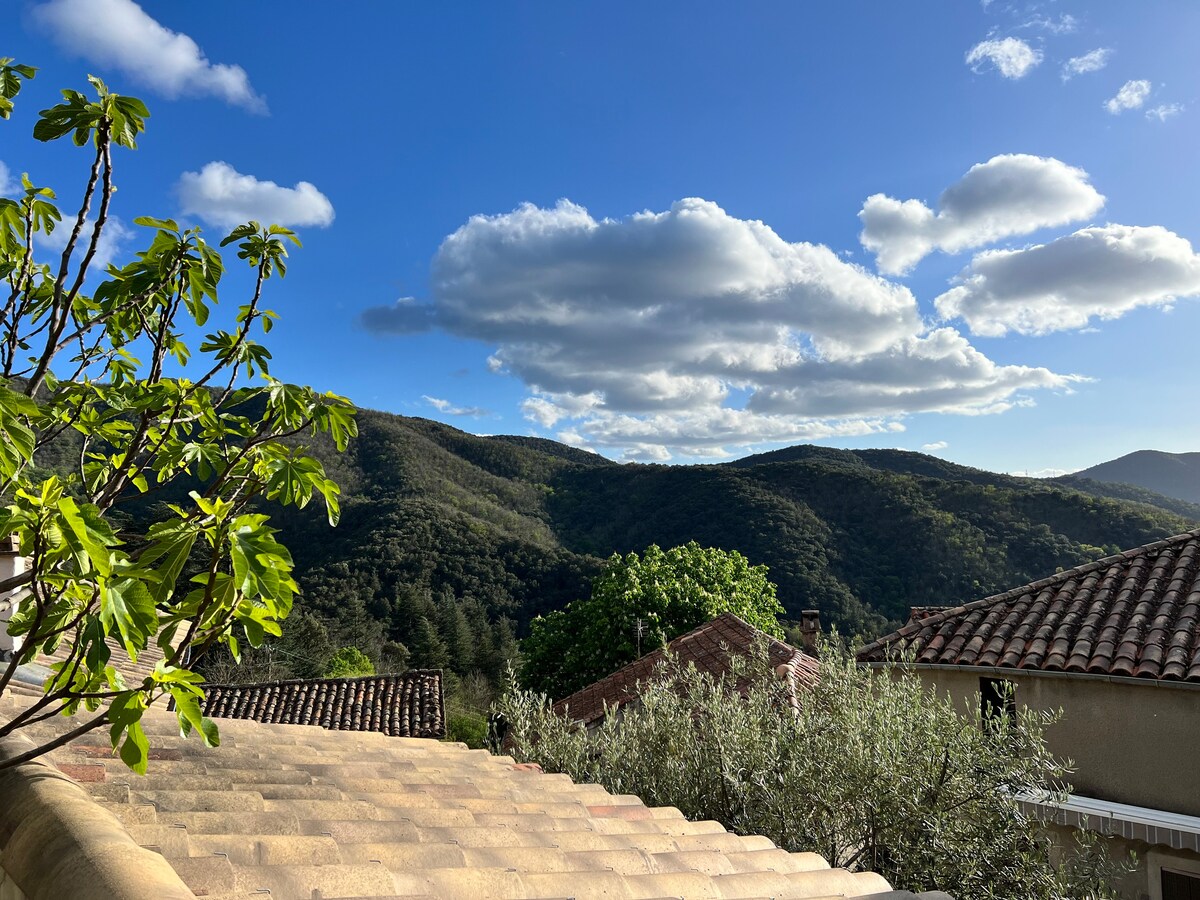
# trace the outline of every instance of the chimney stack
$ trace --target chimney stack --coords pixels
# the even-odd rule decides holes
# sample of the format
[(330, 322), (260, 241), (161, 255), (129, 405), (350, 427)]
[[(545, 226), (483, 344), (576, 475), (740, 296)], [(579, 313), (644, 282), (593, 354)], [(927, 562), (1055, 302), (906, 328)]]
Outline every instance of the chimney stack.
[(821, 633), (820, 616), (819, 611), (810, 609), (801, 611), (800, 622), (800, 628), (802, 649), (811, 656), (817, 656), (818, 650), (818, 643)]

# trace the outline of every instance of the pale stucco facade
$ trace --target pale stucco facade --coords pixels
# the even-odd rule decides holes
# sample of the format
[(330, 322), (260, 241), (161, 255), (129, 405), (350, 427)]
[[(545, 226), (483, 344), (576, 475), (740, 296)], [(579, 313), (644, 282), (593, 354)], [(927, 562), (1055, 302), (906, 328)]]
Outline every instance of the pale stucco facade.
[(26, 898), (14, 881), (9, 877), (6, 871), (0, 868), (0, 900), (26, 900)]
[[(1053, 673), (1029, 673), (979, 667), (917, 666), (921, 678), (949, 697), (970, 717), (980, 717), (980, 678), (1004, 679), (1016, 685), (1016, 705), (1037, 710), (1062, 710), (1061, 720), (1047, 731), (1048, 745), (1058, 757), (1073, 761), (1072, 792), (1083, 797), (1200, 819), (1200, 685)], [(1136, 853), (1139, 867), (1121, 887), (1129, 900), (1162, 900), (1162, 869), (1200, 876), (1200, 853), (1180, 847), (1191, 842), (1169, 828), (1131, 828), (1129, 833), (1166, 842), (1116, 837), (1116, 846)]]
[[(24, 593), (23, 588), (0, 593), (0, 660), (6, 659), (10, 653), (20, 649), (21, 639), (10, 636), (4, 626), (11, 617)], [(26, 571), (26, 560), (18, 552), (11, 536), (4, 536), (0, 541), (0, 582)]]

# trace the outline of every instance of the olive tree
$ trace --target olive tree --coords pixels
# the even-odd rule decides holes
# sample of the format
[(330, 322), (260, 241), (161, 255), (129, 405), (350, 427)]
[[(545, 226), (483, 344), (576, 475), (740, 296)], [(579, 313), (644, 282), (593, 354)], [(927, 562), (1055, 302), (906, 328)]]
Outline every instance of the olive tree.
[[(236, 227), (214, 247), (195, 229), (165, 218), (137, 217), (146, 245), (123, 263), (97, 267), (97, 252), (112, 220), (118, 156), (136, 148), (149, 113), (141, 101), (112, 92), (101, 80), (90, 76), (91, 94), (63, 90), (63, 102), (41, 111), (32, 132), (38, 142), (68, 138), (88, 157), (88, 177), (77, 207), (63, 220), (53, 189), (24, 174), (15, 197), (0, 199), (0, 499), (0, 535), (15, 535), (27, 570), (0, 582), (0, 596), (20, 602), (7, 627), (23, 644), (0, 669), (0, 696), (8, 689), (19, 666), (56, 653), (41, 695), (0, 726), (0, 738), (56, 715), (78, 715), (75, 726), (55, 739), (0, 761), (0, 768), (15, 765), (98, 727), (109, 727), (114, 748), (134, 770), (145, 771), (148, 744), (139, 720), (149, 704), (169, 695), (184, 735), (195, 729), (208, 744), (218, 742), (217, 728), (200, 714), (201, 678), (188, 665), (212, 646), (226, 645), (236, 658), (243, 638), (255, 647), (279, 631), (297, 593), (290, 556), (259, 508), (264, 500), (303, 507), (318, 495), (336, 523), (338, 488), (303, 447), (303, 435), (324, 432), (342, 450), (356, 431), (351, 403), (342, 397), (280, 382), (269, 376), (270, 353), (254, 336), (270, 331), (275, 314), (261, 305), (266, 283), (285, 274), (288, 246), (300, 244), (290, 229), (252, 222)], [(231, 246), (253, 277), (223, 328), (212, 325), (225, 264), (220, 247)], [(120, 506), (173, 484), (191, 489), (166, 493), (165, 513), (146, 528), (130, 528)], [(0, 58), (0, 118), (8, 119), (21, 86), (36, 70)], [(155, 642), (164, 655), (150, 676), (134, 684), (121, 677), (119, 656), (134, 660)], [(72, 465), (46, 468), (42, 458), (72, 447)]]
[(767, 579), (767, 566), (754, 566), (739, 552), (702, 547), (694, 541), (665, 551), (652, 544), (644, 553), (614, 554), (593, 582), (590, 598), (569, 603), (564, 609), (534, 619), (521, 648), (525, 661), (522, 676), (526, 684), (559, 698), (610, 674), (642, 654), (661, 647), (671, 640), (724, 612), (732, 612), (766, 633), (782, 638), (778, 617), (785, 612), (777, 599), (775, 585)]
[(1098, 900), (1117, 896), (1112, 884), (1125, 868), (1109, 857), (1100, 837), (1084, 835), (1066, 847), (1056, 844), (1042, 822), (1026, 814), (1021, 798), (1035, 796), (1065, 799), (1065, 764), (1049, 754), (1043, 735), (1056, 716), (1025, 710), (992, 729), (981, 728), (911, 673), (879, 674), (858, 666), (844, 647), (823, 647), (820, 683), (805, 691), (796, 710), (764, 653), (722, 679), (665, 661), (659, 675), (643, 686), (638, 703), (625, 705), (591, 733), (555, 713), (547, 696), (513, 687), (495, 707), (507, 725), (504, 752), (583, 782), (598, 782), (612, 792), (638, 794), (647, 804), (675, 806), (691, 819), (714, 819), (740, 834), (764, 834), (785, 850), (819, 852), (834, 866), (879, 872), (898, 889), (947, 891), (959, 900)]

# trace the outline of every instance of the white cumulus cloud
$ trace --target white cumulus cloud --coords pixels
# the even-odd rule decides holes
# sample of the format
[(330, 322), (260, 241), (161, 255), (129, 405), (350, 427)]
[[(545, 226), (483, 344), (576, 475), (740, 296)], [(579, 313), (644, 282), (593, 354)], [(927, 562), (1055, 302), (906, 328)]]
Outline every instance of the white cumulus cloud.
[(179, 178), (176, 189), (184, 214), (198, 216), (211, 224), (228, 227), (252, 220), (289, 226), (327, 226), (334, 220), (334, 209), (328, 198), (309, 182), (302, 181), (290, 188), (242, 174), (225, 162), (215, 161), (207, 164), (198, 172), (184, 172)]
[(170, 98), (188, 95), (213, 96), (255, 112), (266, 112), (265, 102), (252, 88), (247, 73), (240, 65), (211, 63), (192, 38), (164, 27), (132, 0), (51, 0), (33, 8), (32, 17), (65, 49), (97, 64), (116, 68), (153, 90)]
[(1071, 34), (1078, 30), (1080, 23), (1078, 19), (1069, 14), (1062, 14), (1056, 18), (1039, 15), (1035, 15), (1025, 22), (1022, 27), (1039, 29), (1055, 35)]
[(923, 452), (932, 453), (940, 451), (948, 448), (948, 442), (942, 440), (924, 444), (920, 447)]
[(662, 212), (642, 212), (623, 219), (595, 219), (582, 207), (564, 200), (549, 209), (526, 204), (505, 215), (474, 217), (444, 241), (433, 261), (430, 304), (403, 302), (366, 311), (361, 322), (373, 331), (402, 333), (434, 327), (495, 346), (491, 368), (522, 380), (531, 392), (521, 408), (530, 421), (589, 447), (643, 459), (664, 458), (660, 446), (674, 456), (720, 455), (733, 447), (895, 431), (910, 412), (998, 413), (1035, 388), (1067, 388), (1073, 379), (1045, 369), (995, 365), (950, 327), (929, 331), (909, 290), (844, 260), (824, 245), (786, 241), (762, 222), (732, 217), (714, 203), (691, 197)]
[(1178, 115), (1183, 111), (1185, 105), (1178, 103), (1169, 103), (1167, 104), (1162, 104), (1147, 110), (1145, 114), (1148, 119), (1155, 119), (1160, 122), (1164, 122), (1168, 119)]
[(636, 444), (625, 449), (621, 456), (622, 460), (628, 462), (661, 463), (671, 461), (672, 453), (666, 446), (659, 444)]
[(1066, 81), (1078, 75), (1086, 74), (1102, 70), (1107, 64), (1113, 52), (1110, 48), (1098, 48), (1082, 55), (1068, 59), (1062, 66), (1061, 75), (1062, 79)]
[(464, 407), (456, 406), (450, 400), (423, 395), (422, 399), (439, 412), (445, 415), (459, 417), (481, 418), (490, 414), (488, 410), (476, 406)]
[(0, 195), (7, 196), (16, 192), (18, 188), (17, 180), (12, 177), (9, 168), (0, 160)]
[(1138, 307), (1168, 305), (1176, 299), (1200, 294), (1200, 258), (1187, 240), (1160, 226), (1141, 227), (1112, 224), (1082, 229), (1051, 242), (1018, 250), (999, 250), (982, 253), (956, 278), (957, 284), (934, 301), (943, 319), (962, 318), (976, 335), (999, 336), (1011, 331), (1031, 335), (1086, 327), (1092, 319), (1114, 319)]
[(924, 202), (914, 199), (903, 201), (879, 193), (868, 198), (859, 214), (864, 227), (860, 237), (863, 246), (877, 255), (878, 268), (887, 274), (903, 274), (933, 250), (954, 253), (1008, 237), (1084, 219), (1099, 211), (1106, 199), (1090, 184), (1087, 172), (1055, 159), (1024, 154), (999, 155), (974, 167), (941, 194), (936, 215)]
[(1149, 80), (1129, 80), (1118, 90), (1117, 94), (1105, 102), (1105, 107), (1110, 114), (1117, 115), (1127, 110), (1140, 108), (1151, 94), (1152, 86)]
[[(130, 238), (134, 237), (134, 232), (119, 217), (111, 216), (106, 221), (89, 267), (90, 277), (100, 276), (111, 262), (120, 264), (126, 261), (121, 256)], [(60, 256), (65, 247), (75, 223), (74, 216), (65, 216), (52, 233), (39, 236), (40, 243)], [(72, 262), (76, 268), (81, 264), (89, 246), (93, 231), (94, 224), (90, 219), (85, 221), (72, 255)]]
[(603, 406), (604, 398), (598, 392), (577, 395), (546, 395), (529, 397), (521, 403), (521, 408), (525, 418), (546, 428), (552, 427), (561, 420), (575, 418), (585, 415)]
[(968, 51), (965, 58), (966, 62), (974, 71), (979, 72), (990, 63), (1003, 77), (1010, 79), (1020, 79), (1026, 75), (1042, 61), (1042, 53), (1019, 38), (1007, 37), (1002, 39), (990, 39), (978, 43)]

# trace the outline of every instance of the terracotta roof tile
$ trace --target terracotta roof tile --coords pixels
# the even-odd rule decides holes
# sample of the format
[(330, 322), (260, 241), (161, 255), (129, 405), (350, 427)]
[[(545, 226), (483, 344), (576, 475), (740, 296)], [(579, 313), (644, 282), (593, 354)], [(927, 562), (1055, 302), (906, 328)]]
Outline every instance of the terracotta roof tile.
[(1025, 669), (1200, 682), (1200, 529), (1090, 563), (997, 595), (910, 619), (906, 626), (862, 649), (860, 660), (881, 662), (899, 653), (909, 653), (920, 663)]
[[(53, 752), (49, 761), (63, 767), (86, 766), (89, 782), (63, 785), (86, 815), (111, 817), (111, 844), (125, 840), (120, 898), (154, 900), (200, 896), (215, 900), (240, 900), (259, 895), (284, 898), (449, 897), (523, 898), (544, 897), (836, 897), (947, 900), (944, 894), (891, 893), (887, 882), (876, 874), (835, 869), (815, 853), (785, 853), (763, 837), (734, 835), (715, 822), (691, 822), (676, 809), (647, 807), (638, 799), (514, 764), (513, 759), (438, 741), (392, 738), (373, 732), (326, 732), (317, 727), (240, 721), (221, 722), (222, 745), (209, 749), (194, 739), (181, 739), (174, 716), (156, 708), (142, 719), (153, 751), (147, 777), (134, 777), (111, 753), (105, 733), (89, 734)], [(34, 851), (25, 867), (49, 896), (85, 896), (65, 890), (53, 894), (54, 881), (69, 865), (46, 867)], [(62, 734), (73, 722), (60, 717), (35, 725), (38, 739)], [(170, 866), (155, 882), (143, 877), (145, 859)], [(56, 853), (84, 857), (87, 847), (72, 848), (65, 837), (56, 843)], [(28, 763), (29, 779), (45, 783), (48, 765)], [(18, 698), (0, 697), (0, 720), (18, 709)], [(20, 822), (42, 821), (23, 808)], [(86, 896), (113, 898), (117, 893), (95, 890)], [(148, 855), (134, 845), (155, 849)]]
[(243, 685), (205, 685), (205, 714), (215, 718), (248, 719), (266, 723), (317, 725), (330, 730), (349, 731), (374, 731), (395, 737), (441, 738), (445, 733), (441, 670), (414, 670), (402, 674), (336, 679), (293, 680)]
[(815, 684), (819, 676), (819, 663), (812, 657), (780, 640), (773, 638), (731, 613), (724, 613), (672, 641), (666, 647), (647, 654), (612, 674), (558, 701), (554, 708), (561, 714), (568, 714), (573, 720), (589, 725), (603, 718), (606, 707), (617, 708), (640, 696), (640, 686), (653, 677), (669, 652), (680, 665), (693, 665), (700, 671), (717, 677), (729, 674), (734, 656), (749, 657), (761, 642), (765, 642), (771, 666), (786, 679), (794, 703), (798, 687)]

